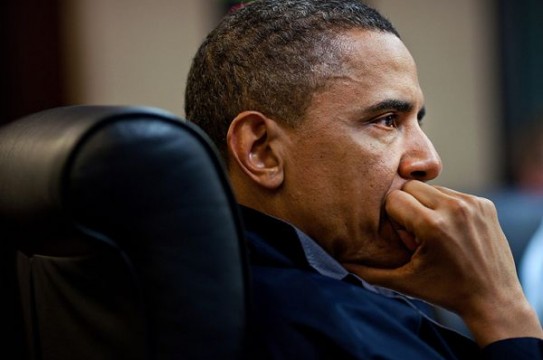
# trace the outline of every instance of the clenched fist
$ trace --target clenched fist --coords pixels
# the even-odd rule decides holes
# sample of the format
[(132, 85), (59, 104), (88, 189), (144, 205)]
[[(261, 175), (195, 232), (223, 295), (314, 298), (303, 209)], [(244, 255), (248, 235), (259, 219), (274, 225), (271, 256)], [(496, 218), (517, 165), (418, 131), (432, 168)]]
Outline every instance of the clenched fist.
[(413, 253), (410, 261), (403, 266), (393, 269), (384, 269), (352, 264), (345, 265), (350, 271), (375, 284), (426, 300), (455, 312), (462, 317), (481, 346), (502, 339), (514, 337), (543, 337), (543, 332), (535, 314), (525, 298), (516, 273), (514, 261), (506, 238), (501, 229), (494, 204), (489, 200), (417, 181), (409, 181), (399, 190), (392, 191), (387, 197), (385, 206), (387, 214), (402, 228), (398, 231), (403, 242)]

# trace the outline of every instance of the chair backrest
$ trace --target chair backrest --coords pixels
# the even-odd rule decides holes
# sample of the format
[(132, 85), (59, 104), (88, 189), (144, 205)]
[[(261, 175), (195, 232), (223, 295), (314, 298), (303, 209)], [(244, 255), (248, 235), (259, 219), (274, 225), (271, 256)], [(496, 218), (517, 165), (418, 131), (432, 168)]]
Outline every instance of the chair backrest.
[(154, 108), (109, 106), (70, 106), (49, 110), (26, 117), (0, 128), (0, 238), (17, 249), (17, 271), (25, 338), (25, 355), (33, 359), (238, 359), (243, 357), (246, 339), (247, 273), (241, 227), (237, 208), (217, 152), (198, 128), (166, 112)]

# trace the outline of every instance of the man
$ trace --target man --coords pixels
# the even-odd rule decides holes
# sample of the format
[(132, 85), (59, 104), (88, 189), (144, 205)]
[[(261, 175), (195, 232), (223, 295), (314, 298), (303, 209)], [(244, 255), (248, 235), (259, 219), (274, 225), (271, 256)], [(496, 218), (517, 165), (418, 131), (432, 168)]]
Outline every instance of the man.
[[(495, 208), (489, 201), (424, 183), (441, 173), (441, 160), (421, 128), (425, 108), (414, 61), (391, 24), (378, 13), (355, 0), (265, 0), (256, 2), (228, 15), (206, 39), (193, 60), (186, 91), (186, 116), (208, 132), (223, 154), (238, 203), (242, 204), (249, 245), (254, 297), (255, 358), (302, 359), (384, 358), (409, 359), (505, 357), (516, 358), (543, 358), (543, 335), (540, 324), (521, 291), (507, 242), (498, 223)], [(459, 313), (474, 334), (476, 343), (438, 325), (418, 310), (412, 295)]]
[[(517, 189), (528, 198), (538, 204), (537, 199), (540, 205), (543, 200), (543, 115), (532, 120), (532, 124), (519, 134), (515, 140), (514, 165), (513, 172), (515, 176), (514, 182)], [(527, 298), (534, 308), (541, 322), (543, 322), (543, 220), (541, 216), (541, 207), (532, 206), (523, 210), (522, 218), (528, 220), (526, 228), (533, 229), (530, 225), (539, 219), (539, 224), (528, 239), (519, 236), (518, 243), (521, 251), (519, 266), (519, 274), (522, 285)]]

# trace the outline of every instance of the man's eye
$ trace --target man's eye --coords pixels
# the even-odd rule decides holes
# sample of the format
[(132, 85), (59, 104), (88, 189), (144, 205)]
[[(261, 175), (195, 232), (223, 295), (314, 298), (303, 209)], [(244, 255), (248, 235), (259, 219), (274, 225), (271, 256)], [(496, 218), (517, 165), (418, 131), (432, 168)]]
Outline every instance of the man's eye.
[(391, 114), (377, 119), (376, 118), (375, 123), (389, 127), (393, 128), (397, 127), (397, 117), (393, 114)]

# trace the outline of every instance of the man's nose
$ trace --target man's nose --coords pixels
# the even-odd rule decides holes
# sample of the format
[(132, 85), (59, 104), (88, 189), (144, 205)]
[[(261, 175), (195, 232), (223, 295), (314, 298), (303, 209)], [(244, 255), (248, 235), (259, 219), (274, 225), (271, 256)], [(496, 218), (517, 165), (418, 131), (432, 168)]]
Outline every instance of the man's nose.
[(399, 168), (399, 173), (402, 178), (409, 179), (413, 179), (423, 181), (428, 181), (437, 177), (440, 173), (442, 169), (442, 162), (437, 152), (429, 139), (419, 126), (416, 126), (407, 136), (405, 144), (406, 148), (401, 160)]

